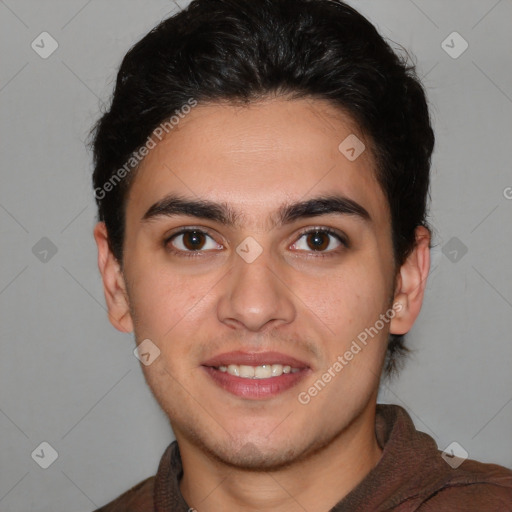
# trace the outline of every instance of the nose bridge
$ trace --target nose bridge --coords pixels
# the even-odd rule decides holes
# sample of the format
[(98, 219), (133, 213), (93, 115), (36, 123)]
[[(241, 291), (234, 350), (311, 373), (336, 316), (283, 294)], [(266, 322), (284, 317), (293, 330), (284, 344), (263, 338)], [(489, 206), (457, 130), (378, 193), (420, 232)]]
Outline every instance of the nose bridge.
[(248, 240), (247, 245), (243, 243), (237, 248), (237, 253), (233, 259), (232, 271), (226, 276), (227, 285), (218, 305), (219, 320), (229, 323), (243, 324), (248, 330), (257, 331), (263, 328), (266, 324), (280, 322), (286, 323), (293, 321), (295, 310), (290, 291), (278, 275), (279, 271), (270, 250), (258, 250), (259, 254), (255, 257), (255, 247)]

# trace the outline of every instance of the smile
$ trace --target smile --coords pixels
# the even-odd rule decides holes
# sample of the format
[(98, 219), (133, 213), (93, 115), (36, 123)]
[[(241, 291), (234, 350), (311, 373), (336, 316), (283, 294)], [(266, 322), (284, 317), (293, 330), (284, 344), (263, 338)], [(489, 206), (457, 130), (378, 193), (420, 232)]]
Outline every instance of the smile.
[(293, 368), (289, 365), (273, 364), (265, 364), (257, 366), (239, 365), (231, 364), (228, 366), (221, 366), (216, 368), (222, 372), (225, 372), (231, 375), (243, 378), (252, 379), (261, 379), (278, 377), (284, 374), (300, 372), (300, 368)]
[(215, 384), (224, 390), (236, 396), (247, 399), (268, 399), (276, 396), (295, 386), (312, 372), (311, 368), (303, 361), (281, 353), (273, 352), (264, 352), (260, 353), (236, 351), (219, 355), (204, 362), (202, 368)]

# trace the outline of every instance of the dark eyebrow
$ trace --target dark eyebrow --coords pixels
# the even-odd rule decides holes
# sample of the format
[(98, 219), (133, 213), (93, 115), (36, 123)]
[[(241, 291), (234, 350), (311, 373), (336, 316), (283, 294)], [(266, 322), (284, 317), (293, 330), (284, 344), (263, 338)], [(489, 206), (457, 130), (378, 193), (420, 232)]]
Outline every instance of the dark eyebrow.
[[(158, 217), (169, 217), (183, 215), (214, 221), (230, 227), (236, 227), (241, 225), (243, 218), (226, 203), (218, 203), (203, 199), (197, 200), (187, 198), (177, 195), (171, 194), (166, 196), (151, 206), (142, 217), (141, 222), (147, 222)], [(347, 197), (336, 195), (326, 195), (294, 203), (282, 205), (272, 217), (271, 227), (288, 224), (299, 219), (332, 214), (342, 214), (355, 216), (366, 222), (371, 222), (371, 218), (367, 210), (358, 203)]]

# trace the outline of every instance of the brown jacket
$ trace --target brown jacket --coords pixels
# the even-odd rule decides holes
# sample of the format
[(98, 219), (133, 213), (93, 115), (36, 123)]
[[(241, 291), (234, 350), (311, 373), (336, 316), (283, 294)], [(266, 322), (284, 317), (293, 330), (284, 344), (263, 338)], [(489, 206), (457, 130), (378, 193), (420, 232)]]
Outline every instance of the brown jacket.
[[(512, 512), (512, 471), (502, 466), (482, 463), (468, 459), (454, 470), (443, 458), (433, 438), (417, 430), (405, 409), (396, 405), (378, 404), (376, 415), (376, 436), (383, 453), (379, 462), (356, 487), (333, 508), (330, 512), (413, 512), (451, 512), (455, 511), (476, 512)], [(180, 493), (179, 482), (182, 472), (181, 460), (177, 443), (173, 441), (162, 456), (156, 476), (148, 478), (95, 512), (189, 512), (189, 507)]]

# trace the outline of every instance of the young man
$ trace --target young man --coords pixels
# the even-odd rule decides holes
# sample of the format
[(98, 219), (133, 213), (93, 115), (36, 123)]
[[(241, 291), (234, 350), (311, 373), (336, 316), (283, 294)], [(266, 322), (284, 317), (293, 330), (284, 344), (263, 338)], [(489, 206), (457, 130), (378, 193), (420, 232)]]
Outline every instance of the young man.
[(403, 407), (376, 404), (381, 373), (391, 373), (404, 349), (402, 338), (419, 314), (429, 268), (430, 231), (425, 221), (430, 162), (434, 140), (424, 93), (411, 68), (399, 59), (367, 20), (339, 0), (196, 0), (185, 10), (160, 24), (130, 50), (121, 65), (111, 106), (98, 123), (94, 136), (94, 185), (100, 220), (94, 231), (110, 320), (119, 331), (134, 332), (146, 381), (171, 422), (176, 437), (162, 457), (157, 473), (100, 510), (105, 511), (320, 511), (375, 511), (512, 510), (512, 472), (503, 467), (467, 460), (460, 464), (447, 464), (432, 438), (417, 430)]

